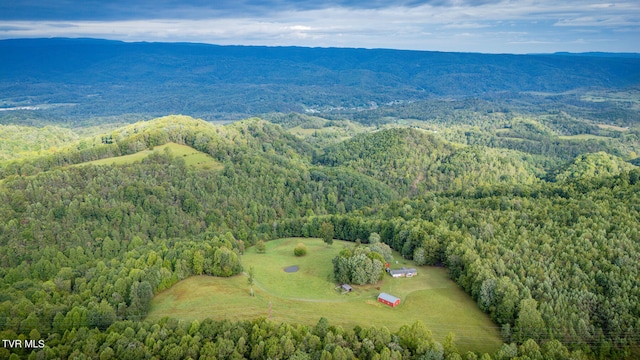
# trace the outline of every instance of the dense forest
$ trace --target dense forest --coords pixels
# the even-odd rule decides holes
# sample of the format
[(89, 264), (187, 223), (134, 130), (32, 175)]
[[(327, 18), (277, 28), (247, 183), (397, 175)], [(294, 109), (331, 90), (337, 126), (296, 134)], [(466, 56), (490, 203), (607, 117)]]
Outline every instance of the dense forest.
[[(0, 349), (3, 357), (56, 358), (365, 358), (551, 358), (636, 357), (640, 324), (640, 231), (637, 220), (640, 216), (640, 169), (607, 152), (585, 153), (567, 161), (528, 152), (451, 142), (446, 134), (398, 124), (371, 131), (336, 121), (295, 115), (279, 117), (282, 126), (255, 118), (223, 126), (178, 116), (140, 122), (93, 135), (48, 128), (7, 128), (15, 133), (38, 132), (67, 140), (59, 149), (32, 152), (2, 162), (0, 189), (0, 326), (3, 338), (45, 340), (45, 349)], [(417, 264), (444, 266), (451, 276), (501, 328), (505, 345), (495, 354), (458, 353), (453, 332), (444, 344), (434, 340), (423, 323), (414, 323), (393, 333), (385, 328), (342, 329), (321, 318), (317, 325), (276, 324), (264, 319), (240, 322), (217, 319), (189, 322), (166, 319), (156, 324), (143, 321), (153, 295), (192, 275), (233, 276), (243, 272), (242, 255), (253, 244), (285, 236), (324, 237), (323, 225), (330, 224), (336, 239), (375, 244), (334, 259), (336, 269), (370, 267), (372, 271), (339, 275), (354, 283), (376, 282), (389, 246)], [(95, 166), (92, 161), (137, 153), (167, 143), (184, 144), (205, 153), (223, 166), (215, 168), (196, 167), (169, 151), (151, 153), (138, 162)], [(292, 134), (292, 128), (307, 127), (307, 138), (325, 138), (317, 143)], [(334, 135), (346, 129), (361, 129), (346, 139)]]
[[(461, 54), (386, 50), (212, 46), (197, 44), (127, 43), (90, 39), (0, 40), (0, 243), (0, 335), (4, 341), (0, 358), (145, 359), (609, 359), (640, 358), (640, 124), (640, 60), (637, 56), (509, 55)], [(455, 329), (439, 342), (420, 320), (392, 331), (383, 326), (344, 327), (331, 323), (329, 314), (318, 314), (317, 324), (280, 323), (261, 317), (236, 321), (223, 316), (192, 321), (167, 317), (154, 322), (147, 318), (154, 296), (187, 278), (200, 275), (228, 280), (254, 276), (243, 260), (247, 251), (265, 252), (265, 243), (285, 237), (319, 237), (329, 245), (336, 239), (354, 242), (332, 260), (333, 282), (376, 287), (393, 252), (414, 265), (441, 267), (499, 329), (503, 345), (492, 354), (458, 349)]]
[[(636, 86), (640, 80), (640, 57), (618, 56), (573, 56), (566, 54), (531, 55), (508, 55), (367, 49), (239, 46), (179, 43), (131, 43), (93, 39), (53, 39), (9, 39), (0, 41), (0, 95), (0, 108), (26, 108), (32, 110), (19, 110), (21, 120), (83, 124), (117, 118), (129, 122), (172, 114), (184, 114), (208, 120), (223, 119), (240, 119), (271, 112), (317, 112), (332, 115), (418, 101), (478, 98), (500, 100), (543, 95), (575, 97), (575, 95), (561, 95), (575, 90), (625, 88)], [(628, 113), (625, 108), (606, 107), (608, 113), (616, 117)], [(0, 122), (15, 115), (10, 112), (0, 114)]]

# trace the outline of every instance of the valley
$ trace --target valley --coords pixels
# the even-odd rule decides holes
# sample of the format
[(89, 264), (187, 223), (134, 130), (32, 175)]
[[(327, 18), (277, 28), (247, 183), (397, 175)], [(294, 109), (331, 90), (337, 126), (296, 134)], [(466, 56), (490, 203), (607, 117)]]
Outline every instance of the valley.
[[(0, 348), (0, 358), (345, 358), (507, 359), (512, 358), (634, 359), (640, 354), (640, 261), (640, 136), (637, 57), (605, 56), (458, 54), (357, 49), (235, 47), (61, 39), (31, 39), (24, 44), (0, 40), (0, 99), (12, 111), (0, 111), (0, 334), (7, 339), (47, 344), (39, 349)], [(394, 255), (390, 265), (418, 269), (416, 278), (378, 277), (385, 249)], [(339, 270), (351, 274), (353, 291), (345, 294), (336, 291)], [(376, 300), (381, 291), (400, 297), (401, 304), (392, 309)], [(49, 57), (33, 56), (40, 43), (48, 44)], [(293, 255), (297, 243), (305, 245), (306, 256)], [(58, 46), (77, 56), (67, 63)], [(51, 107), (16, 109), (49, 103)], [(298, 272), (283, 271), (295, 264)]]

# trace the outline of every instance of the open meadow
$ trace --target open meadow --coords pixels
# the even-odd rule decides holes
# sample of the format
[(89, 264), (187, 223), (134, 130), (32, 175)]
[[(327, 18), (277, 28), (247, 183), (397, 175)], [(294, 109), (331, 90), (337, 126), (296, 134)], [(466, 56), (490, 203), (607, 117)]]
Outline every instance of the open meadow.
[(92, 164), (93, 165), (123, 165), (141, 161), (154, 152), (161, 152), (167, 149), (176, 157), (184, 159), (186, 165), (198, 168), (207, 169), (220, 169), (224, 166), (210, 156), (191, 147), (186, 145), (173, 143), (168, 143), (163, 145), (154, 147), (153, 150), (144, 150), (133, 154), (116, 157), (113, 157), (77, 164), (77, 166)]
[[(370, 326), (385, 327), (395, 332), (402, 326), (420, 320), (432, 331), (435, 339), (442, 342), (450, 331), (456, 334), (456, 343), (460, 350), (469, 350), (492, 353), (502, 344), (497, 326), (480, 310), (472, 299), (449, 278), (445, 269), (425, 266), (418, 268), (418, 276), (411, 278), (392, 278), (387, 276), (376, 285), (354, 286), (354, 292), (343, 294), (337, 290), (332, 278), (332, 260), (344, 246), (354, 246), (351, 242), (336, 241), (329, 247), (319, 239), (286, 238), (267, 242), (266, 254), (256, 253), (254, 248), (249, 248), (242, 259), (246, 271), (253, 266), (255, 281), (254, 287), (255, 296), (251, 297), (246, 275), (224, 278), (198, 276), (185, 279), (154, 297), (147, 319), (156, 321), (165, 316), (188, 320), (208, 318), (241, 320), (265, 317), (277, 322), (300, 323), (314, 326), (321, 317), (326, 317), (331, 324), (351, 328), (357, 325), (364, 327)], [(377, 302), (379, 292), (387, 292), (402, 299), (399, 307), (393, 308)], [(295, 257), (292, 250), (301, 241), (309, 248), (306, 257)], [(392, 267), (413, 266), (411, 262), (402, 260), (396, 252)], [(288, 273), (283, 269), (297, 264), (299, 271)]]

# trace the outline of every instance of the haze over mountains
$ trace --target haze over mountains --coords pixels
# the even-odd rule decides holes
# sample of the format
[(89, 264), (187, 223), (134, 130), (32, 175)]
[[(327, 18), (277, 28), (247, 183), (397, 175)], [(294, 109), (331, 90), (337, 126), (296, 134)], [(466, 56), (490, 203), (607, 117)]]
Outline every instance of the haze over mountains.
[(640, 84), (640, 58), (629, 54), (494, 55), (471, 53), (453, 53), (375, 49), (227, 46), (186, 43), (131, 43), (92, 39), (54, 39), (20, 39), (0, 41), (0, 81), (1, 107), (38, 106), (52, 116), (64, 117), (145, 114), (156, 116), (172, 113), (181, 113), (208, 119), (237, 119), (268, 112), (333, 111), (337, 109), (371, 108), (384, 104), (438, 98), (491, 97), (506, 93), (538, 92), (560, 93), (578, 89), (609, 88), (623, 88)]

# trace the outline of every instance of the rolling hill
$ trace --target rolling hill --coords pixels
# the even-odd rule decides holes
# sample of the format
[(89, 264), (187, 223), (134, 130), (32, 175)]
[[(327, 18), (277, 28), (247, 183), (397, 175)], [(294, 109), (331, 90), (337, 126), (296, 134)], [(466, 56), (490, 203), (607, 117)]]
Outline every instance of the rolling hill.
[[(392, 353), (399, 358), (447, 352), (458, 355), (452, 333), (459, 333), (460, 349), (495, 352), (491, 355), (499, 359), (515, 353), (561, 358), (586, 357), (633, 358), (637, 353), (640, 285), (638, 205), (640, 170), (605, 153), (579, 156), (570, 164), (558, 163), (557, 183), (536, 177), (538, 163), (525, 153), (451, 143), (428, 131), (400, 126), (363, 132), (348, 139), (312, 144), (265, 120), (253, 118), (222, 126), (184, 116), (170, 116), (111, 129), (101, 135), (88, 135), (48, 153), (0, 162), (0, 330), (6, 338), (44, 339), (48, 346), (43, 349), (0, 349), (0, 356), (70, 358), (75, 353), (95, 357), (102, 353), (118, 358), (165, 357), (179, 345), (197, 356), (210, 353), (243, 357), (281, 350), (290, 355), (297, 351), (320, 357), (326, 346), (344, 346), (357, 358)], [(265, 247), (274, 254), (243, 255), (255, 245), (275, 239), (294, 237), (317, 238), (330, 227), (334, 238), (360, 244), (376, 239), (399, 253), (405, 266), (434, 265), (439, 276), (449, 275), (451, 292), (410, 292), (389, 282), (389, 289), (406, 295), (404, 313), (409, 318), (431, 301), (449, 305), (464, 297), (466, 307), (483, 310), (484, 323), (491, 329), (493, 345), (486, 348), (461, 320), (455, 328), (443, 326), (454, 312), (437, 311), (443, 317), (432, 334), (424, 322), (392, 325), (394, 333), (377, 322), (338, 322), (330, 326), (313, 305), (300, 307), (313, 312), (300, 324), (278, 323), (251, 317), (232, 317), (212, 311), (207, 318), (185, 315), (184, 308), (195, 302), (209, 310), (212, 304), (203, 291), (185, 292), (182, 283), (214, 286), (232, 296), (217, 298), (227, 302), (242, 294), (243, 270), (255, 265), (257, 283), (267, 288), (266, 273), (285, 263), (255, 263), (273, 256), (289, 265), (294, 257), (283, 258), (274, 251), (275, 241)], [(143, 320), (152, 308), (154, 296), (166, 289), (170, 298), (169, 317)], [(278, 298), (258, 289), (259, 315)], [(367, 288), (366, 296), (376, 307), (375, 292), (387, 290), (385, 281)], [(326, 276), (332, 265), (324, 263), (324, 273), (313, 281), (334, 287)], [(334, 126), (340, 122), (313, 119), (308, 126)], [(317, 240), (312, 251), (329, 246)], [(285, 321), (297, 316), (291, 307)], [(147, 151), (164, 145), (168, 151)], [(491, 327), (485, 315), (501, 328)], [(197, 166), (205, 158), (211, 166)], [(505, 344), (496, 343), (499, 331)]]
[(621, 88), (637, 85), (640, 81), (640, 59), (636, 57), (547, 55), (499, 55), (370, 49), (235, 46), (178, 43), (130, 43), (93, 39), (42, 39), (0, 40), (0, 90), (2, 107), (11, 108), (29, 106), (38, 107), (40, 112), (55, 117), (109, 116), (121, 114), (155, 116), (182, 113), (207, 119), (226, 118), (237, 119), (269, 112), (329, 111), (344, 108), (364, 108), (399, 101), (412, 101), (436, 97), (485, 97), (503, 93), (538, 92), (557, 93), (586, 88)]
[[(496, 55), (364, 49), (228, 46), (178, 43), (129, 43), (92, 39), (0, 40), (0, 335), (5, 339), (42, 339), (48, 345), (42, 349), (0, 349), (0, 357), (75, 358), (264, 358), (526, 358), (638, 358), (640, 318), (640, 225), (640, 170), (630, 163), (639, 163), (640, 58), (629, 54)], [(371, 242), (386, 244), (402, 257), (401, 266), (420, 266), (428, 284), (427, 265), (448, 289), (434, 293), (407, 283), (385, 281), (357, 290), (341, 318), (323, 317), (334, 305), (317, 301), (334, 297), (330, 258), (345, 247)], [(287, 241), (322, 237), (329, 231), (337, 240), (334, 248), (313, 239), (312, 251), (325, 254), (321, 261), (308, 256), (299, 265), (323, 261), (321, 274), (304, 285), (323, 284), (320, 291), (293, 296), (280, 269), (294, 260)], [(482, 318), (492, 342), (483, 344), (476, 327), (446, 326), (459, 312), (457, 298)], [(405, 297), (401, 317), (374, 302), (377, 291), (389, 291)], [(377, 322), (346, 319), (361, 306), (376, 306)], [(251, 267), (257, 268), (258, 308), (244, 290)], [(273, 310), (279, 323), (256, 317)], [(262, 244), (271, 254), (258, 253), (251, 247)], [(248, 313), (232, 317), (220, 308)], [(423, 311), (433, 300), (443, 306)], [(229, 296), (210, 297), (218, 290)], [(162, 311), (152, 314), (154, 301)], [(424, 321), (405, 325), (412, 318)]]
[(413, 195), (427, 191), (460, 190), (476, 187), (480, 185), (519, 184), (531, 184), (537, 181), (536, 176), (543, 171), (526, 154), (509, 150), (497, 150), (484, 147), (463, 147), (441, 139), (432, 133), (412, 128), (392, 128), (385, 130), (362, 134), (326, 148), (325, 153), (317, 158), (317, 162), (328, 166), (349, 168), (372, 177), (392, 187), (406, 195)]

